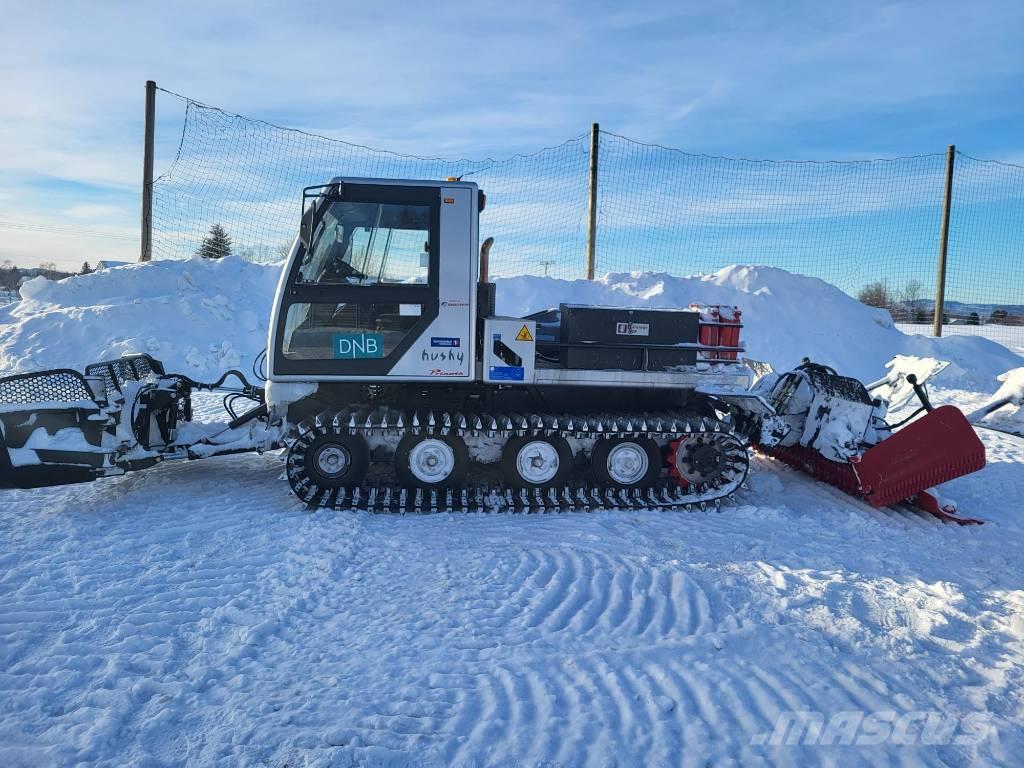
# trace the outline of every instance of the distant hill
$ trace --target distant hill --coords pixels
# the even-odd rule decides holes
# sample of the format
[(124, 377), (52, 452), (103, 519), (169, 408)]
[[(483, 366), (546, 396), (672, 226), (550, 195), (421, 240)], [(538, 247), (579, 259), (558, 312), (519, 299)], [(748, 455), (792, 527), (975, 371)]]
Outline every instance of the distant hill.
[[(944, 312), (949, 319), (970, 320), (972, 313), (976, 313), (981, 324), (992, 323), (1011, 325), (1024, 325), (1024, 304), (973, 303), (953, 301), (945, 301)], [(889, 309), (896, 321), (915, 320), (921, 322), (930, 322), (934, 314), (934, 299), (920, 299), (910, 302), (904, 301), (898, 302)]]

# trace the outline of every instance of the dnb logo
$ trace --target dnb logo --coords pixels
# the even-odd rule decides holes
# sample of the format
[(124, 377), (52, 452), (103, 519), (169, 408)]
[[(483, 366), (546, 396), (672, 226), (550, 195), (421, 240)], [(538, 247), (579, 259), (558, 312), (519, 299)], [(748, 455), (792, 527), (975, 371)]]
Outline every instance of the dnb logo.
[(335, 359), (371, 359), (384, 357), (383, 346), (383, 335), (379, 333), (359, 333), (355, 334), (335, 334), (333, 341), (333, 353)]

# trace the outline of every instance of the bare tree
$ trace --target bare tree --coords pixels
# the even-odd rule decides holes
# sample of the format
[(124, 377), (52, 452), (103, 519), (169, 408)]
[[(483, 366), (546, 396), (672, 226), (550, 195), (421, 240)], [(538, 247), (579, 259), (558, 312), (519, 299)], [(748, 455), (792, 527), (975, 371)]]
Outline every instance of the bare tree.
[(859, 301), (869, 306), (889, 309), (892, 304), (892, 297), (885, 281), (876, 281), (865, 286), (860, 290), (857, 297)]
[(922, 285), (918, 280), (912, 279), (906, 283), (899, 299), (898, 308), (899, 317), (896, 316), (897, 312), (893, 312), (895, 320), (901, 321), (924, 322), (923, 316), (923, 312), (918, 304), (922, 294)]
[(922, 284), (917, 280), (909, 280), (905, 286), (903, 292), (902, 300), (908, 304), (912, 305), (921, 298), (922, 292)]

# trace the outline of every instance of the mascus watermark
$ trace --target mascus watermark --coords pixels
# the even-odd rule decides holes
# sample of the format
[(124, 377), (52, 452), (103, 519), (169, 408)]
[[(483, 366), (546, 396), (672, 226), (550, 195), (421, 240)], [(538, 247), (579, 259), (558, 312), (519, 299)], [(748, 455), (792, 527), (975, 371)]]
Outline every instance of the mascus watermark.
[(842, 711), (827, 717), (824, 713), (808, 710), (782, 712), (777, 718), (772, 733), (755, 735), (750, 742), (754, 745), (779, 746), (871, 746), (884, 744), (903, 745), (975, 745), (996, 736), (991, 714), (977, 712), (960, 715), (951, 715), (936, 711), (897, 711), (891, 710), (871, 712), (856, 710)]

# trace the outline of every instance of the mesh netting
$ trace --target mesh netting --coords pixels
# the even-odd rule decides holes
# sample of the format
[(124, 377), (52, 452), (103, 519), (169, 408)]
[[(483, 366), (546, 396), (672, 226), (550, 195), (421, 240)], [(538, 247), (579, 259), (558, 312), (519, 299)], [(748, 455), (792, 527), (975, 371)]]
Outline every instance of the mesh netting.
[(730, 264), (764, 264), (819, 277), (853, 294), (872, 281), (885, 281), (894, 291), (905, 274), (934, 282), (945, 163), (944, 153), (882, 161), (838, 162), (754, 161), (690, 154), (672, 149), (638, 143), (617, 135), (603, 134), (600, 148), (598, 242), (600, 270), (661, 270), (679, 274), (707, 273)]
[(1024, 353), (1024, 206), (1024, 167), (992, 161), (983, 161), (958, 152), (955, 162), (953, 199), (950, 222), (945, 310), (946, 319), (955, 323), (947, 332), (985, 335)]
[(153, 225), (153, 258), (183, 258), (197, 252), (211, 225), (219, 222), (232, 238), (232, 251), (257, 262), (282, 258), (297, 233), (302, 188), (326, 182), (335, 176), (422, 179), (460, 177), (477, 182), (487, 193), (488, 206), (481, 219), (481, 233), (497, 237), (492, 252), (492, 272), (497, 275), (546, 273), (562, 277), (577, 277), (586, 239), (588, 139), (583, 135), (554, 147), (500, 161), (449, 160), (408, 156), (373, 149), (267, 124), (189, 102), (180, 149), (173, 165), (154, 184)]
[[(897, 321), (925, 333), (933, 317), (946, 153), (878, 160), (834, 162), (756, 161), (691, 154), (602, 132), (599, 140), (597, 274), (645, 270), (684, 275), (706, 273), (736, 262), (769, 265), (821, 278), (870, 303), (888, 307)], [(233, 251), (258, 262), (282, 259), (296, 233), (302, 188), (337, 176), (430, 179), (456, 176), (475, 181), (487, 192), (488, 206), (481, 219), (481, 237), (495, 236), (490, 263), (493, 275), (544, 274), (571, 280), (585, 276), (589, 136), (583, 135), (535, 153), (502, 160), (451, 160), (400, 155), (256, 121), (186, 100), (186, 118), (177, 159), (154, 184), (153, 251), (155, 258), (182, 258), (197, 252), (212, 224), (221, 224), (231, 238)], [(950, 240), (946, 314), (957, 332), (1005, 335), (1012, 345), (1024, 345), (1024, 227), (1024, 168), (957, 155)]]

